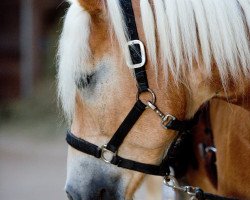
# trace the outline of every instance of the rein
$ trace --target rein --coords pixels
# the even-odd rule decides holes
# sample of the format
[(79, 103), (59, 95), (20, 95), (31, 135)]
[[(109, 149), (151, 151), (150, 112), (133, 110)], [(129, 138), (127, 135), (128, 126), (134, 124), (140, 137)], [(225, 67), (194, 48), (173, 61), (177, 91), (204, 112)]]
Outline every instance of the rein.
[[(138, 91), (137, 95), (137, 99), (134, 105), (109, 142), (101, 147), (100, 147), (87, 141), (77, 137), (69, 131), (67, 133), (66, 140), (70, 146), (82, 152), (93, 156), (104, 161), (104, 162), (115, 165), (123, 168), (140, 172), (147, 174), (159, 176), (163, 176), (165, 184), (173, 189), (180, 190), (199, 200), (212, 199), (226, 199), (230, 200), (229, 198), (219, 197), (214, 195), (217, 198), (213, 198), (213, 195), (205, 193), (199, 188), (188, 186), (180, 187), (176, 185), (176, 181), (174, 177), (170, 176), (169, 161), (168, 154), (163, 159), (160, 165), (153, 165), (139, 162), (120, 157), (117, 153), (121, 145), (133, 126), (134, 126), (140, 117), (146, 109), (152, 109), (161, 119), (161, 124), (164, 129), (170, 129), (176, 131), (180, 134), (191, 130), (194, 125), (199, 121), (199, 113), (196, 113), (193, 119), (186, 121), (180, 121), (174, 116), (170, 114), (165, 115), (159, 110), (155, 104), (156, 102), (156, 97), (153, 91), (149, 88), (147, 76), (145, 67), (146, 59), (145, 49), (143, 44), (139, 39), (131, 0), (120, 0), (120, 5), (124, 14), (124, 17), (130, 41), (127, 43), (131, 58), (131, 62), (127, 62), (127, 65), (134, 70), (134, 74), (136, 79)], [(148, 93), (151, 95), (152, 99), (146, 103), (142, 102), (140, 99), (141, 93)]]

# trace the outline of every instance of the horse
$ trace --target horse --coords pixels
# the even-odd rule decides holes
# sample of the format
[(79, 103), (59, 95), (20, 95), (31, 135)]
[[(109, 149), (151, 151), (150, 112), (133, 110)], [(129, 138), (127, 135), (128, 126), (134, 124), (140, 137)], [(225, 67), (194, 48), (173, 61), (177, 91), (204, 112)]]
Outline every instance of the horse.
[(177, 135), (177, 130), (190, 129), (188, 121), (195, 122), (195, 114), (201, 105), (215, 97), (238, 103), (242, 102), (245, 96), (250, 90), (250, 61), (249, 38), (250, 19), (249, 14), (250, 6), (248, 0), (198, 0), (178, 0), (132, 1), (126, 0), (115, 1), (93, 0), (70, 0), (70, 6), (67, 12), (59, 44), (58, 57), (59, 66), (58, 71), (58, 95), (71, 131), (66, 137), (69, 144), (67, 167), (67, 179), (65, 189), (70, 199), (132, 199), (135, 192), (144, 179), (146, 173), (162, 176), (169, 173), (164, 157), (170, 145)]
[[(240, 106), (229, 103), (223, 100), (214, 99), (210, 101), (210, 109), (207, 111), (210, 116), (211, 122), (211, 128), (213, 136), (214, 144), (217, 150), (216, 156), (217, 179), (215, 183), (211, 178), (211, 171), (205, 169), (206, 161), (202, 153), (200, 153), (199, 145), (201, 141), (194, 140), (194, 150), (196, 159), (198, 162), (198, 166), (194, 168), (190, 165), (188, 170), (186, 173), (188, 183), (192, 185), (198, 185), (205, 190), (214, 193), (227, 196), (233, 196), (242, 199), (249, 199), (250, 177), (249, 164), (248, 160), (250, 153), (249, 148), (250, 134), (249, 136), (250, 124), (249, 122), (250, 118), (250, 112), (246, 109)], [(204, 133), (204, 124), (201, 128), (199, 124), (195, 129), (194, 136), (195, 137), (203, 131)], [(244, 105), (247, 107), (250, 105)]]
[[(250, 112), (240, 106), (228, 102), (224, 100), (212, 99), (203, 109), (199, 122), (192, 130), (192, 135), (193, 140), (187, 144), (187, 148), (191, 149), (192, 154), (182, 154), (180, 158), (186, 167), (182, 173), (178, 178), (182, 182), (184, 177), (186, 184), (193, 185), (197, 185), (206, 191), (215, 194), (225, 196), (233, 196), (239, 199), (248, 199), (249, 195), (250, 181), (250, 175), (248, 159), (250, 155), (249, 146), (250, 137), (249, 133), (250, 127)], [(159, 187), (148, 193), (149, 199), (160, 199), (159, 196), (162, 195), (161, 186), (162, 180), (151, 177), (145, 181), (148, 186), (151, 181)], [(211, 154), (205, 149), (213, 149), (216, 148)], [(210, 156), (214, 156), (217, 158), (211, 161)], [(165, 194), (166, 198), (169, 198), (169, 194)], [(238, 150), (234, 150), (236, 146)], [(211, 169), (215, 166), (215, 170)], [(245, 104), (245, 107), (250, 106)], [(188, 158), (183, 158), (184, 155)], [(158, 198), (151, 197), (153, 196), (158, 197)]]

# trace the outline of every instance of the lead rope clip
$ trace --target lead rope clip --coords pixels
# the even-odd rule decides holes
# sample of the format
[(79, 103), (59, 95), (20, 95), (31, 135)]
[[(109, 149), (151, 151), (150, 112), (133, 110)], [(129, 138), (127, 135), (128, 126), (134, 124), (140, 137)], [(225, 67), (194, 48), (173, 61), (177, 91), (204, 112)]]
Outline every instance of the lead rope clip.
[(195, 190), (199, 188), (191, 186), (180, 186), (178, 182), (175, 177), (171, 175), (167, 175), (166, 177), (165, 175), (163, 182), (166, 186), (171, 188), (175, 191), (177, 191), (185, 193), (189, 195), (190, 199), (191, 200), (197, 200)]

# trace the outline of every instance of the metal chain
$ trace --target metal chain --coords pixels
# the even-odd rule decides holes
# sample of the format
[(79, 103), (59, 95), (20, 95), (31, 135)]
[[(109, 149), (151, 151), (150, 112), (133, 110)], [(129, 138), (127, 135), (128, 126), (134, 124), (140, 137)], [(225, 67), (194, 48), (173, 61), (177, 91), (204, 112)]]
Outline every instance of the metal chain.
[(195, 190), (199, 188), (191, 186), (180, 186), (178, 182), (174, 176), (170, 175), (166, 176), (165, 175), (163, 183), (168, 187), (172, 188), (174, 190), (178, 191), (183, 192), (189, 195), (190, 199), (191, 200), (195, 200), (197, 199), (196, 196)]

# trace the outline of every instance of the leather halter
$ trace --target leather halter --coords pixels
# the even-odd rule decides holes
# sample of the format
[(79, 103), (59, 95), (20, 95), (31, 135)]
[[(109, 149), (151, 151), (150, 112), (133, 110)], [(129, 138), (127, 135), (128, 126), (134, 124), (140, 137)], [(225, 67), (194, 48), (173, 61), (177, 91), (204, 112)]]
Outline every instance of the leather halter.
[[(127, 135), (143, 113), (146, 108), (150, 108), (156, 112), (162, 119), (162, 126), (166, 129), (170, 129), (182, 133), (185, 131), (189, 131), (199, 120), (199, 113), (196, 114), (193, 119), (186, 121), (181, 121), (169, 114), (165, 115), (154, 105), (155, 101), (155, 96), (153, 92), (149, 87), (145, 67), (145, 50), (143, 44), (139, 39), (131, 0), (120, 0), (120, 5), (123, 12), (129, 39), (128, 45), (132, 63), (128, 63), (129, 67), (134, 69), (134, 74), (136, 79), (138, 91), (137, 100), (132, 108), (109, 142), (101, 147), (100, 147), (87, 141), (77, 137), (69, 131), (67, 133), (66, 140), (70, 146), (82, 152), (103, 160), (105, 162), (116, 165), (116, 166), (148, 174), (160, 176), (168, 176), (170, 171), (169, 168), (169, 163), (168, 155), (163, 159), (160, 165), (155, 165), (143, 163), (120, 157), (117, 153), (122, 143)], [(211, 194), (205, 193), (198, 188), (193, 192), (197, 199), (201, 200), (210, 199)], [(140, 94), (144, 93), (149, 92), (152, 96), (152, 102), (148, 102), (148, 105), (144, 104), (139, 98)], [(226, 198), (218, 198), (221, 199), (228, 199)]]

